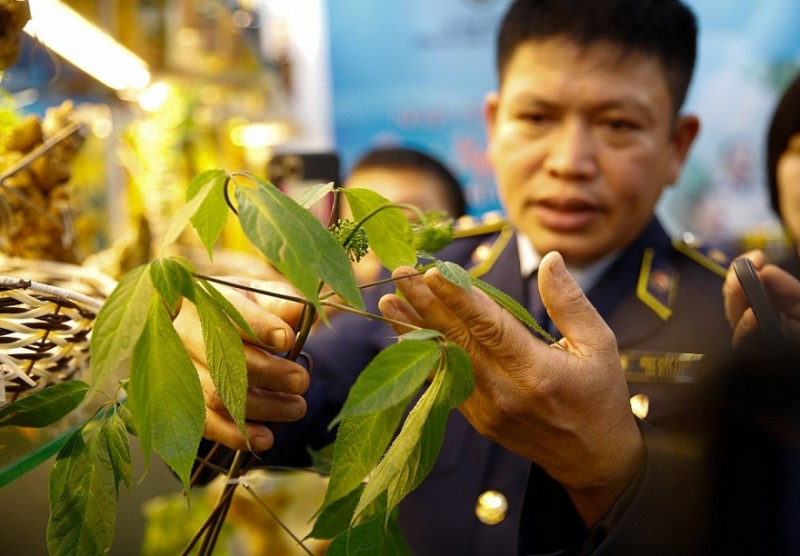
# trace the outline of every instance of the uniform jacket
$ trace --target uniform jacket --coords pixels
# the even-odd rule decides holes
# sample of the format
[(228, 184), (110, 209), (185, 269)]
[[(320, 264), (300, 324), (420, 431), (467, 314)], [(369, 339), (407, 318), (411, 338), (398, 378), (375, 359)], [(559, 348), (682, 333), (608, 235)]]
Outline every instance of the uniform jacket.
[[(498, 555), (524, 553), (564, 553), (565, 548), (578, 550), (587, 536), (560, 488), (541, 469), (477, 434), (456, 410), (450, 416), (442, 450), (430, 477), (400, 504), (400, 523), (414, 555)], [(639, 362), (631, 367), (648, 381), (629, 382), (632, 395), (645, 394), (649, 400), (649, 414), (641, 421), (647, 435), (660, 439), (664, 430), (681, 430), (683, 410), (690, 383), (681, 382), (690, 372), (675, 375), (674, 364), (659, 371), (658, 359), (653, 353), (707, 354), (727, 349), (731, 335), (723, 313), (722, 278), (702, 253), (677, 247), (655, 219), (641, 236), (616, 259), (587, 295), (616, 334), (619, 347)], [(307, 394), (308, 414), (302, 421), (280, 428), (275, 447), (265, 455), (267, 463), (290, 460), (296, 463), (307, 459), (306, 445), (318, 448), (334, 440), (326, 426), (340, 409), (355, 378), (380, 349), (394, 341), (392, 329), (351, 314), (341, 314), (334, 328), (315, 332), (305, 346), (313, 361), (311, 388)], [(632, 519), (628, 511), (657, 502), (659, 494), (647, 495), (659, 466), (655, 443), (637, 484), (612, 525), (611, 534), (602, 533), (595, 544), (625, 543), (625, 530), (640, 534), (644, 515)], [(481, 278), (525, 304), (527, 300), (519, 270), (516, 242), (511, 240)], [(500, 492), (509, 504), (503, 520), (494, 525), (485, 525), (475, 516), (478, 497), (489, 490)], [(496, 241), (487, 236), (455, 241), (440, 257), (470, 268), (477, 245)], [(370, 293), (365, 300), (370, 310), (375, 310), (378, 297), (389, 288)], [(668, 374), (670, 381), (656, 381), (660, 372)], [(649, 261), (643, 275), (643, 259)], [(646, 369), (657, 376), (647, 376)]]

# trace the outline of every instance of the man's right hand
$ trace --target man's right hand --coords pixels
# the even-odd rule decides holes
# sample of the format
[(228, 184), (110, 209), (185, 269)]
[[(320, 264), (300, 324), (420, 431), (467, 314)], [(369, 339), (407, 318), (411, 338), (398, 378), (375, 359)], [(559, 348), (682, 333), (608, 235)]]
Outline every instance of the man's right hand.
[[(263, 422), (286, 422), (298, 420), (305, 414), (306, 404), (301, 395), (307, 390), (310, 380), (308, 372), (300, 365), (275, 354), (289, 351), (295, 343), (294, 325), (298, 322), (302, 309), (302, 305), (261, 294), (256, 294), (228, 287), (216, 286), (239, 311), (255, 333), (258, 341), (270, 349), (261, 349), (248, 342), (244, 343), (249, 385), (246, 401), (247, 434), (251, 450), (260, 451), (270, 448), (275, 440), (271, 431)], [(190, 302), (185, 302), (174, 324), (198, 371), (206, 404), (205, 438), (219, 442), (233, 449), (248, 450), (248, 444), (225, 407), (213, 382), (207, 367), (200, 323), (195, 307)], [(274, 281), (266, 282), (239, 279), (238, 283), (264, 290), (297, 295), (286, 283)]]

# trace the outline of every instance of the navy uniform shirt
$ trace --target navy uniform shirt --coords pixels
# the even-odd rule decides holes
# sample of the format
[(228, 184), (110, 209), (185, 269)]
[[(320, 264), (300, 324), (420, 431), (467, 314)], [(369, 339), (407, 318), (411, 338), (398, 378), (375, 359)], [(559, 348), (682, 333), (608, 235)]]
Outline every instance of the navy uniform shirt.
[[(642, 420), (648, 427), (681, 430), (688, 379), (697, 367), (657, 358), (662, 354), (714, 354), (727, 349), (731, 334), (724, 317), (722, 290), (724, 268), (707, 255), (673, 242), (655, 219), (641, 236), (617, 257), (587, 294), (616, 334), (621, 353), (628, 358), (631, 395), (648, 408)], [(536, 466), (477, 434), (458, 411), (450, 414), (442, 451), (428, 479), (400, 504), (400, 524), (414, 555), (494, 555), (555, 552), (584, 543), (586, 536), (559, 487)], [(307, 397), (309, 412), (302, 421), (281, 427), (274, 449), (265, 454), (265, 462), (308, 462), (306, 446), (320, 448), (334, 439), (326, 426), (339, 410), (356, 376), (380, 350), (396, 340), (390, 327), (348, 313), (336, 316), (335, 328), (318, 330), (305, 346), (314, 361), (311, 385)], [(474, 271), (486, 281), (523, 303), (527, 301), (514, 240), (506, 229), (501, 233), (458, 240), (439, 255)], [(394, 288), (390, 285), (366, 293), (367, 310), (376, 311), (378, 297)], [(500, 512), (483, 507), (487, 498), (501, 503)], [(530, 487), (526, 503), (526, 484)]]

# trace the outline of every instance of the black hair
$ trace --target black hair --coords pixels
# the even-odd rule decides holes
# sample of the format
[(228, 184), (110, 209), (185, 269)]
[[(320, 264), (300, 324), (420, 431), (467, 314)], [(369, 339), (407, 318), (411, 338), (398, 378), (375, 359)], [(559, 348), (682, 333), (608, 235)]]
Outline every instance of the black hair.
[(351, 174), (361, 170), (380, 168), (386, 168), (398, 170), (412, 170), (425, 173), (433, 177), (444, 186), (447, 198), (452, 208), (454, 219), (466, 214), (466, 202), (460, 182), (453, 172), (443, 163), (431, 155), (418, 149), (407, 147), (379, 147), (366, 152), (355, 162), (350, 171)]
[(771, 205), (776, 214), (782, 217), (780, 210), (779, 196), (777, 180), (777, 168), (779, 159), (787, 147), (791, 139), (795, 134), (800, 133), (800, 74), (798, 74), (785, 91), (773, 113), (767, 136), (767, 183), (769, 191)]
[(501, 85), (508, 64), (519, 46), (532, 41), (563, 37), (585, 48), (603, 40), (620, 47), (622, 56), (641, 54), (654, 57), (661, 63), (674, 105), (672, 110), (677, 114), (685, 99), (695, 65), (697, 43), (697, 23), (694, 13), (679, 0), (515, 0), (504, 16), (497, 41), (496, 63)]

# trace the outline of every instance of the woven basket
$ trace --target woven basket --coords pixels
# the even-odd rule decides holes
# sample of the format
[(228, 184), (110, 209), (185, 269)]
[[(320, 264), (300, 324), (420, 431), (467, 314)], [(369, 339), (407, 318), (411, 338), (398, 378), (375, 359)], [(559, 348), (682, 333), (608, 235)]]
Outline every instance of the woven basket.
[(0, 259), (0, 405), (13, 401), (20, 396), (70, 379), (79, 378), (88, 367), (90, 334), (97, 314), (104, 300), (113, 288), (114, 280), (75, 265), (32, 260)]

